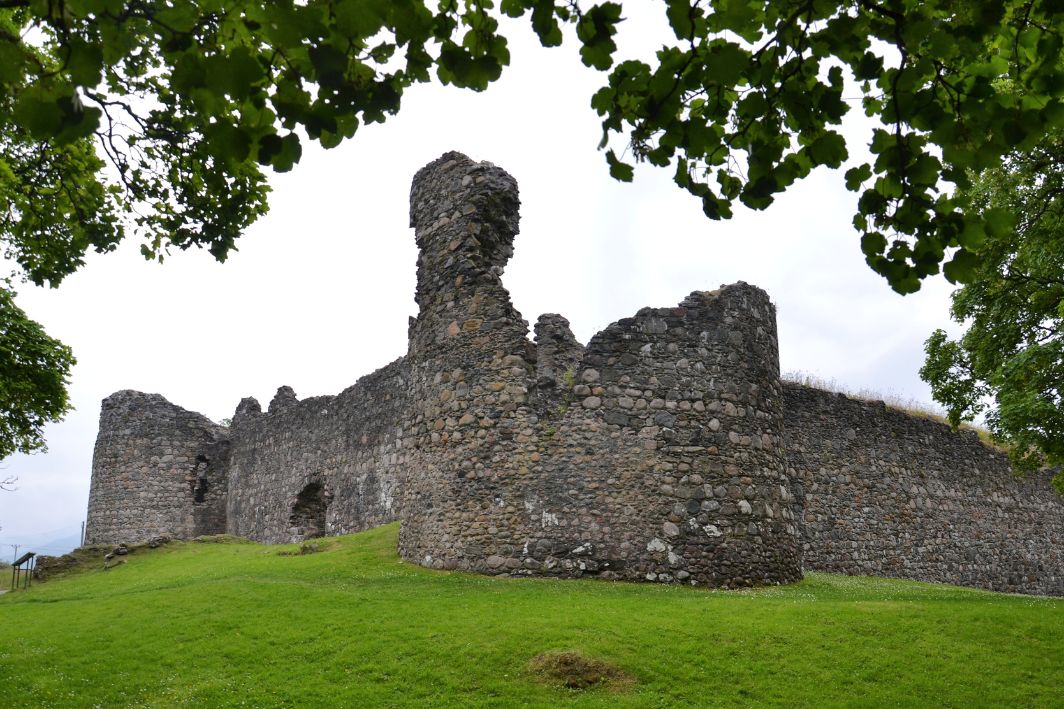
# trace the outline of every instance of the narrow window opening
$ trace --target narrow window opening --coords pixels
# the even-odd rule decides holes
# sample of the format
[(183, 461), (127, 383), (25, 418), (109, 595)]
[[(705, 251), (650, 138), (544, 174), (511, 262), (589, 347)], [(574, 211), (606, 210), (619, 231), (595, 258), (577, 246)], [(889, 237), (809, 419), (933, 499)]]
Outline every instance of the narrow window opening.
[(193, 503), (201, 503), (205, 502), (209, 486), (207, 477), (207, 473), (210, 463), (209, 458), (203, 455), (197, 456), (193, 475), (189, 481), (193, 496)]
[(208, 480), (204, 477), (199, 477), (193, 490), (194, 498), (194, 503), (204, 503), (208, 489)]

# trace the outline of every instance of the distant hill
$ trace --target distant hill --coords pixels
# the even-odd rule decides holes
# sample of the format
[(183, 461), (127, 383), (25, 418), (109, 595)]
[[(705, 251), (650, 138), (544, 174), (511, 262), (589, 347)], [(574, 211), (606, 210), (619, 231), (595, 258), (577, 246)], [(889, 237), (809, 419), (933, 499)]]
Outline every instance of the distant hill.
[(33, 551), (43, 554), (54, 556), (66, 553), (80, 546), (80, 532), (74, 534), (52, 539), (29, 548)]
[(14, 551), (10, 545), (18, 544), (20, 554), (28, 551), (32, 551), (42, 555), (57, 556), (64, 554), (80, 546), (80, 527), (72, 530), (66, 529), (51, 530), (34, 534), (9, 534), (5, 531), (0, 532), (0, 544), (5, 545), (0, 548), (0, 552), (7, 562)]

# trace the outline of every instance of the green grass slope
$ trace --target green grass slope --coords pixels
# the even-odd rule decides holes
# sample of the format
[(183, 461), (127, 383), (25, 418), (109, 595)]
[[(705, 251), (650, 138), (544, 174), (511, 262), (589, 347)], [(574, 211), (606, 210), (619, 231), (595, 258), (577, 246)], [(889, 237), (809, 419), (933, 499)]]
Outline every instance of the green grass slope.
[[(327, 541), (323, 551), (305, 556), (282, 556), (285, 548), (236, 543), (175, 543), (154, 551), (138, 550), (119, 568), (76, 574), (0, 597), (0, 681), (18, 706), (135, 707), (634, 706), (1063, 706), (1064, 694), (1064, 602), (901, 581), (812, 574), (795, 586), (738, 592), (604, 582), (493, 578), (425, 570), (399, 561), (395, 553), (397, 525)], [(541, 652), (575, 650), (625, 679), (575, 691), (537, 674)]]

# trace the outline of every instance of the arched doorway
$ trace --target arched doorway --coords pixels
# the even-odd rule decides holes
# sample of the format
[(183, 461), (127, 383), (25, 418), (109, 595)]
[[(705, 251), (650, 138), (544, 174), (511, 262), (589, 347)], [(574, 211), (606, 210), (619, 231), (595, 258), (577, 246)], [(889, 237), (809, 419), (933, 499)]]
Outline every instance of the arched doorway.
[(290, 529), (292, 536), (292, 542), (299, 542), (307, 539), (324, 536), (326, 531), (326, 513), (328, 505), (328, 496), (322, 483), (318, 482), (311, 482), (304, 487), (296, 497), (291, 509), (290, 520)]

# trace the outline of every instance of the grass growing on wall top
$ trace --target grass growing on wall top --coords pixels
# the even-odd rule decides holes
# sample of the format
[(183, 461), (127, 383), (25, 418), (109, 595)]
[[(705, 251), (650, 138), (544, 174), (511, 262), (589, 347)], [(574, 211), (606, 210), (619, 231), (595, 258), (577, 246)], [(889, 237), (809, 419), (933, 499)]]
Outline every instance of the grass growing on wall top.
[[(288, 546), (178, 543), (153, 551), (137, 550), (118, 568), (81, 574), (1, 596), (0, 683), (17, 688), (29, 706), (83, 707), (346, 706), (832, 706), (1059, 706), (1064, 674), (1064, 602), (900, 581), (811, 574), (800, 585), (727, 593), (671, 586), (535, 579), (501, 579), (426, 570), (400, 562), (395, 553), (396, 524), (368, 532), (325, 541), (315, 554), (281, 556)], [(570, 660), (569, 650), (605, 676), (624, 678), (577, 690), (539, 671), (544, 654)]]
[[(944, 410), (936, 404), (929, 403), (891, 391), (883, 392), (870, 389), (852, 389), (834, 379), (826, 380), (810, 373), (799, 371), (790, 371), (780, 375), (783, 381), (823, 391), (843, 394), (850, 398), (868, 402), (882, 401), (886, 407), (902, 412), (914, 417), (928, 419), (950, 426)], [(1007, 453), (1006, 448), (992, 438), (990, 431), (984, 426), (963, 421), (958, 428), (962, 430), (973, 430), (984, 444)]]

